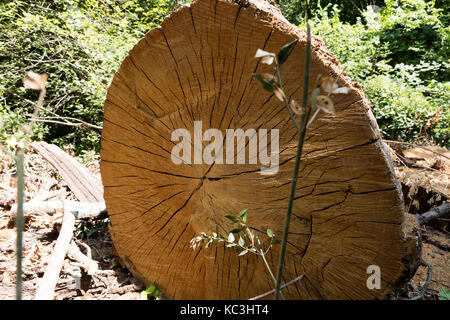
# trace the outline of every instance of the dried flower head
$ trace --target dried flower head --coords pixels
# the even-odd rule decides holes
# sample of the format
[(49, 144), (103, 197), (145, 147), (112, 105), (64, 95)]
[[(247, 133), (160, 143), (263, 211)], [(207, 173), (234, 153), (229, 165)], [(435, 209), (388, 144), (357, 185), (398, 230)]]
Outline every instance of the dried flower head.
[(261, 76), (264, 80), (268, 82), (272, 82), (272, 84), (274, 80), (275, 82), (275, 76), (272, 74), (266, 73), (262, 73)]
[(274, 62), (275, 56), (275, 54), (273, 53), (267, 52), (263, 50), (259, 49), (257, 49), (257, 51), (255, 55), (255, 58), (261, 58), (261, 62), (265, 64), (270, 65)]
[(26, 77), (23, 81), (25, 86), (28, 88), (36, 90), (44, 90), (48, 77), (46, 74), (38, 74), (32, 71), (28, 71)]
[(318, 81), (318, 85), (328, 96), (331, 94), (347, 94), (349, 93), (349, 89), (347, 87), (343, 86), (344, 87), (339, 87), (337, 80), (338, 79), (334, 80), (330, 77), (324, 76), (326, 77), (320, 76), (319, 77)]
[(333, 101), (327, 96), (319, 95), (317, 98), (317, 107), (323, 111), (330, 114), (335, 114), (335, 110)]
[(299, 105), (295, 100), (291, 100), (290, 105), (291, 110), (296, 114), (298, 115), (302, 115), (304, 114), (306, 110)]
[(273, 91), (275, 95), (279, 100), (283, 102), (285, 99), (286, 98), (283, 90), (282, 90), (276, 85), (274, 85), (274, 91)]

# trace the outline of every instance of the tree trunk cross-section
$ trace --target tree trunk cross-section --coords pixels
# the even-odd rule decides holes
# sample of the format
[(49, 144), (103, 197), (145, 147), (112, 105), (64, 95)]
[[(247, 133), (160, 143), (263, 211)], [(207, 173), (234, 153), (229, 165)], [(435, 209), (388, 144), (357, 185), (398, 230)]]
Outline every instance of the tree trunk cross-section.
[[(263, 90), (251, 74), (274, 71), (254, 58), (257, 48), (274, 52), (295, 39), (299, 40), (281, 71), (287, 96), (301, 102), (304, 73), (306, 32), (290, 25), (276, 8), (264, 1), (198, 0), (177, 10), (164, 20), (161, 27), (149, 31), (128, 54), (111, 83), (104, 106), (104, 126), (102, 138), (101, 169), (106, 204), (111, 222), (111, 232), (117, 251), (134, 275), (147, 284), (154, 283), (171, 299), (248, 299), (273, 289), (274, 285), (261, 259), (253, 254), (241, 256), (223, 245), (193, 250), (189, 241), (200, 232), (226, 232), (233, 228), (224, 216), (248, 208), (248, 225), (263, 237), (268, 227), (281, 239), (297, 145), (297, 132), (283, 104), (273, 95)], [(308, 130), (297, 186), (283, 278), (284, 283), (306, 273), (329, 299), (370, 299), (384, 297), (409, 271), (409, 258), (413, 255), (414, 243), (406, 240), (403, 231), (403, 201), (387, 153), (380, 138), (379, 130), (361, 86), (349, 78), (344, 71), (339, 79), (350, 88), (350, 94), (332, 96), (337, 113), (334, 117), (321, 114)], [(225, 129), (279, 129), (279, 171), (272, 175), (260, 175), (261, 164), (175, 164), (171, 159), (171, 151), (178, 142), (171, 141), (172, 131), (181, 128), (187, 129), (194, 138), (194, 121), (201, 121), (203, 133), (210, 128), (219, 128), (225, 137)], [(311, 91), (319, 74), (339, 77), (342, 68), (319, 38), (312, 37)], [(307, 299), (304, 287), (314, 299), (320, 297), (311, 284), (304, 282), (291, 285), (282, 291), (287, 299)], [(371, 264), (380, 267), (381, 289), (368, 289), (367, 280), (372, 274), (366, 271)], [(272, 269), (276, 271), (280, 246), (275, 246), (266, 257)]]

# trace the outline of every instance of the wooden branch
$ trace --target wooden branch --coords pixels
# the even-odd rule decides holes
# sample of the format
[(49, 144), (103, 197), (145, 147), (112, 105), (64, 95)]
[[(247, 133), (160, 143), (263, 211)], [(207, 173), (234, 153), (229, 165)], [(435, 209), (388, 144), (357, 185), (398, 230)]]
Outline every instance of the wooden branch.
[(90, 258), (90, 257), (83, 254), (80, 250), (75, 241), (71, 241), (70, 246), (67, 253), (69, 259), (76, 261), (80, 267), (81, 267), (86, 271), (88, 275), (92, 275), (96, 273), (98, 269), (98, 263)]
[(85, 167), (72, 157), (55, 145), (44, 143), (46, 142), (34, 142), (31, 146), (47, 160), (58, 172), (66, 183), (69, 188), (74, 194), (76, 198), (82, 202), (98, 202), (103, 201), (103, 189), (101, 181), (96, 177)]
[(35, 297), (35, 300), (54, 300), (55, 287), (59, 278), (59, 275), (63, 265), (64, 259), (69, 248), (70, 243), (72, 239), (75, 222), (78, 213), (70, 208), (68, 208), (64, 213), (62, 227), (46, 270), (43, 277), (40, 281)]
[(41, 201), (46, 201), (50, 199), (56, 198), (67, 194), (67, 191), (64, 189), (60, 189), (58, 190), (50, 191), (39, 195), (31, 199), (33, 200), (30, 201), (36, 201), (34, 202)]
[(95, 129), (102, 130), (102, 127), (97, 125), (86, 122), (82, 120), (76, 120), (80, 122), (77, 122), (61, 121), (49, 119), (41, 118), (37, 118), (33, 120), (37, 122), (51, 123), (60, 124), (71, 127), (80, 127), (82, 126)]
[(418, 220), (419, 225), (424, 225), (428, 223), (433, 220), (443, 217), (449, 214), (450, 212), (450, 202), (446, 202), (422, 214), (416, 216), (417, 222)]
[(95, 217), (106, 211), (105, 202), (95, 203), (81, 203), (73, 201), (49, 201), (46, 203), (38, 202), (42, 207), (38, 207), (33, 204), (33, 207), (27, 209), (41, 209), (60, 210), (61, 205), (64, 209), (64, 213), (62, 226), (57, 241), (46, 270), (43, 277), (40, 282), (35, 298), (35, 300), (50, 300), (54, 298), (55, 288), (66, 254), (73, 259), (79, 261), (82, 267), (90, 274), (94, 274), (98, 269), (97, 263), (88, 257), (81, 253), (78, 247), (71, 245), (73, 234), (74, 225), (76, 220), (86, 218)]
[[(58, 200), (46, 201), (36, 201), (32, 200), (24, 204), (24, 215), (35, 215), (44, 213), (52, 215), (58, 212), (61, 212), (65, 210), (65, 208), (73, 208), (74, 211), (78, 212), (77, 219), (95, 218), (106, 213), (106, 207), (104, 202), (82, 202), (65, 200), (65, 201)], [(11, 209), (11, 215), (14, 216), (17, 210), (17, 206), (18, 205), (14, 204)]]

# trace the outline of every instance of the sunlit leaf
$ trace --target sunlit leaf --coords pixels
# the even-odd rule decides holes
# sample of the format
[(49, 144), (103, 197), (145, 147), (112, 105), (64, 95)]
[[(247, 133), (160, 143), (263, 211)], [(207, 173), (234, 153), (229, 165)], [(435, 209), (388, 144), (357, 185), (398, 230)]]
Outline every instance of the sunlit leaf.
[(249, 209), (245, 209), (243, 210), (237, 215), (241, 218), (244, 223), (246, 223), (247, 217), (247, 210)]
[(248, 250), (244, 250), (237, 256), (242, 256), (246, 254), (247, 252), (248, 254)]
[(153, 284), (151, 284), (146, 288), (145, 292), (149, 294), (151, 294), (155, 291), (156, 287), (155, 284), (151, 283)]

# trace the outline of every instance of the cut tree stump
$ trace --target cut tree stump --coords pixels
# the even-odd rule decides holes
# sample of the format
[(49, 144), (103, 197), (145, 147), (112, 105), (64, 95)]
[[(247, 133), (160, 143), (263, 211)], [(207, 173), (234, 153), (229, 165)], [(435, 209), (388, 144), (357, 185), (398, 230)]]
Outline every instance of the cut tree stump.
[[(274, 53), (294, 39), (299, 40), (281, 71), (287, 96), (301, 102), (306, 40), (306, 32), (290, 25), (275, 7), (262, 0), (240, 1), (198, 0), (177, 10), (164, 20), (161, 27), (149, 31), (128, 54), (111, 83), (104, 106), (104, 124), (102, 137), (101, 170), (106, 204), (112, 225), (110, 229), (116, 250), (133, 274), (146, 284), (154, 283), (168, 297), (174, 299), (247, 299), (270, 291), (274, 285), (261, 259), (252, 254), (238, 257), (234, 251), (222, 245), (193, 250), (189, 241), (200, 232), (225, 232), (233, 227), (224, 216), (248, 208), (248, 225), (263, 238), (266, 229), (271, 229), (281, 239), (297, 145), (297, 132), (283, 104), (273, 95), (263, 90), (252, 73), (273, 72), (273, 66), (262, 65), (254, 56), (258, 48)], [(337, 113), (335, 117), (320, 114), (307, 133), (294, 205), (282, 283), (286, 283), (306, 273), (329, 299), (370, 299), (383, 297), (416, 269), (416, 241), (405, 236), (403, 228), (404, 212), (401, 191), (367, 99), (361, 86), (347, 76), (320, 38), (312, 37), (311, 91), (319, 74), (336, 78), (350, 89), (350, 95), (332, 95)], [(174, 129), (186, 128), (194, 138), (194, 121), (202, 121), (202, 129), (219, 128), (225, 137), (225, 129), (279, 129), (279, 171), (272, 175), (260, 175), (261, 164), (175, 164), (171, 159), (171, 151), (178, 141), (170, 141)], [(287, 299), (321, 298), (311, 284), (297, 282), (282, 290)], [(367, 288), (368, 267), (372, 265), (380, 266), (381, 289)], [(280, 246), (275, 246), (266, 257), (272, 269), (276, 270)]]

